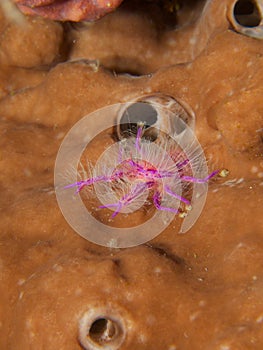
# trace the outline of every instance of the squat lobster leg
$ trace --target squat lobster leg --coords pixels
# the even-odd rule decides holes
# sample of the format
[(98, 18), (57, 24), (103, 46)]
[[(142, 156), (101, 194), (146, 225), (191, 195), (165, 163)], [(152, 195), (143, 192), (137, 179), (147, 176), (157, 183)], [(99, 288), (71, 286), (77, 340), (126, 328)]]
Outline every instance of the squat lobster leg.
[(148, 187), (148, 184), (142, 183), (144, 184), (137, 184), (129, 193), (125, 195), (116, 203), (109, 204), (105, 205), (99, 206), (99, 208), (117, 208), (115, 212), (112, 214), (112, 218), (114, 218), (120, 212), (122, 208), (128, 205), (134, 200), (142, 194), (144, 190)]
[(196, 183), (207, 183), (207, 181), (216, 175), (221, 171), (218, 170), (216, 171), (215, 171), (210, 174), (206, 177), (202, 179), (199, 179), (194, 177), (188, 176), (181, 176), (180, 178), (185, 181), (187, 182)]
[(65, 185), (65, 189), (74, 187), (78, 187), (76, 193), (79, 193), (85, 186), (89, 186), (97, 182), (103, 181), (107, 182), (112, 180), (111, 179), (110, 177), (103, 176), (99, 176), (97, 177), (91, 178), (74, 183), (66, 186)]
[(122, 201), (120, 201), (116, 203), (110, 204), (99, 206), (99, 208), (115, 208), (113, 207), (117, 208), (113, 214), (112, 213), (112, 218), (113, 218), (118, 214), (119, 214), (123, 206), (124, 205), (120, 202)]
[(167, 211), (177, 214), (179, 213), (179, 210), (173, 208), (167, 207), (165, 207), (160, 204), (161, 200), (161, 197), (159, 192), (155, 192), (157, 193), (154, 193), (153, 197), (153, 201), (154, 205), (158, 210)]
[(164, 189), (166, 192), (167, 193), (173, 197), (178, 199), (184, 203), (188, 205), (192, 204), (191, 203), (189, 200), (179, 195), (178, 195), (171, 190), (168, 186), (165, 186)]

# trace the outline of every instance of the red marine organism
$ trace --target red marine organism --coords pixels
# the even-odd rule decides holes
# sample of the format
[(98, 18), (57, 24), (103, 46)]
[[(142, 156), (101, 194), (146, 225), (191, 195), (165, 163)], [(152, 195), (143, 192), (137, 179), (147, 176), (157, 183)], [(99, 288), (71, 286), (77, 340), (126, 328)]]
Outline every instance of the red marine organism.
[(94, 21), (102, 17), (113, 10), (118, 7), (123, 0), (14, 0), (18, 7), (24, 14), (29, 15), (38, 15), (49, 19), (61, 21), (72, 21), (76, 22), (83, 21)]

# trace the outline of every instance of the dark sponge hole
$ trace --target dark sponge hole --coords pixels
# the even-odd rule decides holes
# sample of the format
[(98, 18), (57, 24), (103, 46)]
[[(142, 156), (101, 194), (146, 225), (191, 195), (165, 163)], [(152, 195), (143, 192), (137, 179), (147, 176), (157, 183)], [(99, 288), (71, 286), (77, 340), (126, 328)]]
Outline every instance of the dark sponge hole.
[(94, 342), (98, 344), (102, 343), (109, 342), (115, 337), (117, 332), (115, 324), (110, 320), (105, 318), (100, 318), (96, 320), (92, 323), (92, 324), (89, 331), (89, 336)]
[(138, 127), (138, 123), (142, 122), (143, 124), (144, 122), (144, 128), (146, 129), (154, 125), (157, 121), (157, 112), (155, 108), (151, 105), (147, 103), (139, 102), (133, 104), (126, 109), (122, 116), (120, 121), (121, 125), (120, 124), (120, 129), (123, 134), (127, 134), (127, 136), (131, 135), (132, 134), (136, 135)]
[(235, 5), (234, 8), (234, 17), (238, 24), (245, 27), (257, 27), (260, 23), (262, 18), (261, 17), (259, 10), (255, 1), (251, 0), (238, 0)]

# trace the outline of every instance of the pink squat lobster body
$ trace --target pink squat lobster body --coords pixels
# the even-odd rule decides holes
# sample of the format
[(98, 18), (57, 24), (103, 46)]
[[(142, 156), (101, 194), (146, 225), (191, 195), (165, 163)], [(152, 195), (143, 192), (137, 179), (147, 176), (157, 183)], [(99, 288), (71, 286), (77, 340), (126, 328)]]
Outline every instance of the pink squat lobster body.
[(114, 203), (110, 203), (100, 206), (100, 208), (114, 208), (115, 210), (111, 217), (115, 217), (122, 209), (138, 199), (144, 191), (152, 191), (152, 201), (156, 209), (171, 212), (176, 214), (180, 213), (180, 209), (164, 206), (161, 204), (164, 193), (165, 194), (175, 198), (186, 205), (190, 206), (191, 202), (187, 199), (175, 193), (166, 182), (172, 182), (179, 181), (187, 183), (205, 183), (220, 172), (218, 170), (211, 173), (204, 178), (200, 179), (183, 174), (183, 169), (190, 164), (189, 159), (180, 160), (175, 163), (175, 170), (169, 170), (159, 169), (147, 161), (143, 159), (141, 144), (143, 132), (143, 126), (140, 126), (137, 131), (137, 134), (134, 145), (135, 151), (141, 156), (137, 158), (132, 157), (122, 161), (120, 156), (119, 163), (110, 176), (104, 175), (95, 176), (66, 186), (66, 188), (77, 187), (77, 193), (87, 186), (102, 182), (114, 184), (115, 183), (125, 182), (131, 184), (127, 193), (119, 197), (118, 201)]

